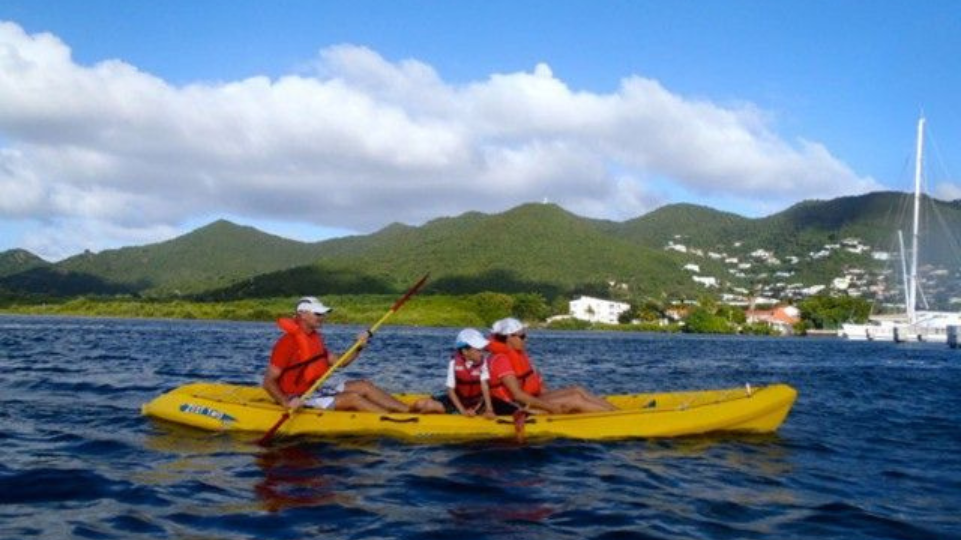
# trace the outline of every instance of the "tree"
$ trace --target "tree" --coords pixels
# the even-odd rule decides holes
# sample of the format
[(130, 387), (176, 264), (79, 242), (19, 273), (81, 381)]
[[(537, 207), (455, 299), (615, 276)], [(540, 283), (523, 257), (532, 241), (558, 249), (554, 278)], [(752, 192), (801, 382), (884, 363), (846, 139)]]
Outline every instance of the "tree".
[(540, 321), (546, 319), (550, 314), (550, 309), (544, 296), (537, 293), (523, 293), (513, 295), (513, 306), (512, 310), (514, 315), (522, 320), (535, 321)]
[(475, 311), (485, 324), (489, 325), (498, 320), (512, 315), (514, 304), (514, 299), (510, 296), (505, 294), (490, 292), (483, 292), (471, 296), (471, 301), (475, 307)]
[(646, 322), (656, 322), (666, 318), (666, 314), (662, 305), (653, 300), (646, 300), (638, 310), (637, 318)]
[(716, 309), (715, 314), (734, 324), (741, 325), (746, 323), (746, 316), (743, 310), (737, 307), (723, 304)]
[(618, 323), (623, 324), (630, 324), (633, 320), (638, 318), (638, 312), (637, 308), (630, 304), (630, 307), (618, 316)]
[(688, 316), (685, 320), (685, 325), (683, 331), (687, 333), (734, 333), (734, 327), (724, 318), (714, 314), (710, 311), (702, 307), (696, 307)]
[(866, 299), (843, 296), (838, 296), (816, 295), (799, 302), (798, 307), (801, 311), (801, 319), (809, 323), (811, 327), (819, 329), (837, 329), (842, 323), (849, 322), (863, 323), (867, 321), (871, 311), (871, 304)]

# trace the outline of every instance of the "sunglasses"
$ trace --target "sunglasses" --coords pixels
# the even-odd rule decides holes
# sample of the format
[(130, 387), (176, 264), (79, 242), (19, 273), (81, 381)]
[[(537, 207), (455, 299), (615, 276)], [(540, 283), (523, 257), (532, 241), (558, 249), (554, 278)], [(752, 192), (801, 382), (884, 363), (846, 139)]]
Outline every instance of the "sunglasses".
[(516, 337), (522, 340), (526, 340), (527, 335), (524, 333), (520, 334), (513, 334), (509, 335), (512, 337)]

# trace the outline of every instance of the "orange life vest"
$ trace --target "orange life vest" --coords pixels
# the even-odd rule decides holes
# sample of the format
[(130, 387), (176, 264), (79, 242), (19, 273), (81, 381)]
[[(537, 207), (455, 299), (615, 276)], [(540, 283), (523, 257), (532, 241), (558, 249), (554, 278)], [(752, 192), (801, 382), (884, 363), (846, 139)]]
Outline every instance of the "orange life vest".
[[(543, 382), (539, 373), (534, 369), (530, 359), (526, 352), (517, 350), (504, 343), (493, 340), (489, 342), (488, 348), (492, 353), (506, 355), (509, 359), (515, 375), (522, 390), (528, 394), (536, 397), (542, 393), (543, 387)], [(493, 376), (490, 385), (492, 392), (495, 387), (501, 385), (500, 381), (494, 381)]]
[(281, 367), (281, 373), (278, 380), (278, 384), (282, 392), (289, 395), (301, 395), (309, 389), (312, 383), (324, 375), (329, 369), (329, 353), (319, 333), (306, 334), (297, 322), (288, 318), (282, 318), (277, 321), (278, 326), (286, 333), (280, 340), (294, 340), (295, 357), (284, 359), (287, 363)]

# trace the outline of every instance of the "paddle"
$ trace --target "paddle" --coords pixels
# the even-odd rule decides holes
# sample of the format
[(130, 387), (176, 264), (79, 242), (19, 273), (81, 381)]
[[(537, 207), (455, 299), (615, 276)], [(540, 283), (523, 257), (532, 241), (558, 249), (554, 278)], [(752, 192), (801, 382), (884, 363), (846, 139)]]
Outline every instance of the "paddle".
[[(361, 347), (361, 340), (357, 339), (347, 351), (340, 355), (337, 362), (332, 365), (323, 376), (316, 381), (300, 396), (302, 402), (307, 400), (330, 376), (334, 371), (354, 355)], [(375, 331), (411, 297), (419, 291), (428, 279), (429, 274), (426, 274), (399, 299), (392, 306), (379, 320), (367, 329), (368, 336), (372, 337)], [(296, 411), (286, 410), (276, 424), (272, 426), (258, 442), (262, 446), (266, 446), (279, 429)]]

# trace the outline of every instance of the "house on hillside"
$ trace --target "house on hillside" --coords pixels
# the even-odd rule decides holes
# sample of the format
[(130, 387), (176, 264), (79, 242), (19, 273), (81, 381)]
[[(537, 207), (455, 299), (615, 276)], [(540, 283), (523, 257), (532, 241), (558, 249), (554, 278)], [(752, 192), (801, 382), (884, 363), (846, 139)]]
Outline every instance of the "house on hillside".
[(718, 283), (717, 278), (710, 276), (692, 276), (692, 279), (696, 282), (701, 284), (706, 287), (711, 288), (718, 288)]
[(795, 306), (777, 306), (772, 309), (766, 310), (750, 309), (745, 312), (747, 322), (767, 324), (778, 331), (783, 335), (789, 335), (793, 333), (793, 326), (800, 321), (800, 311)]
[(672, 306), (665, 310), (665, 314), (668, 320), (675, 322), (680, 322), (687, 318), (691, 311), (690, 306)]
[(630, 305), (626, 303), (607, 300), (586, 296), (582, 296), (569, 302), (569, 310), (570, 314), (573, 318), (590, 322), (610, 324), (618, 324), (618, 317), (623, 313), (630, 309)]

